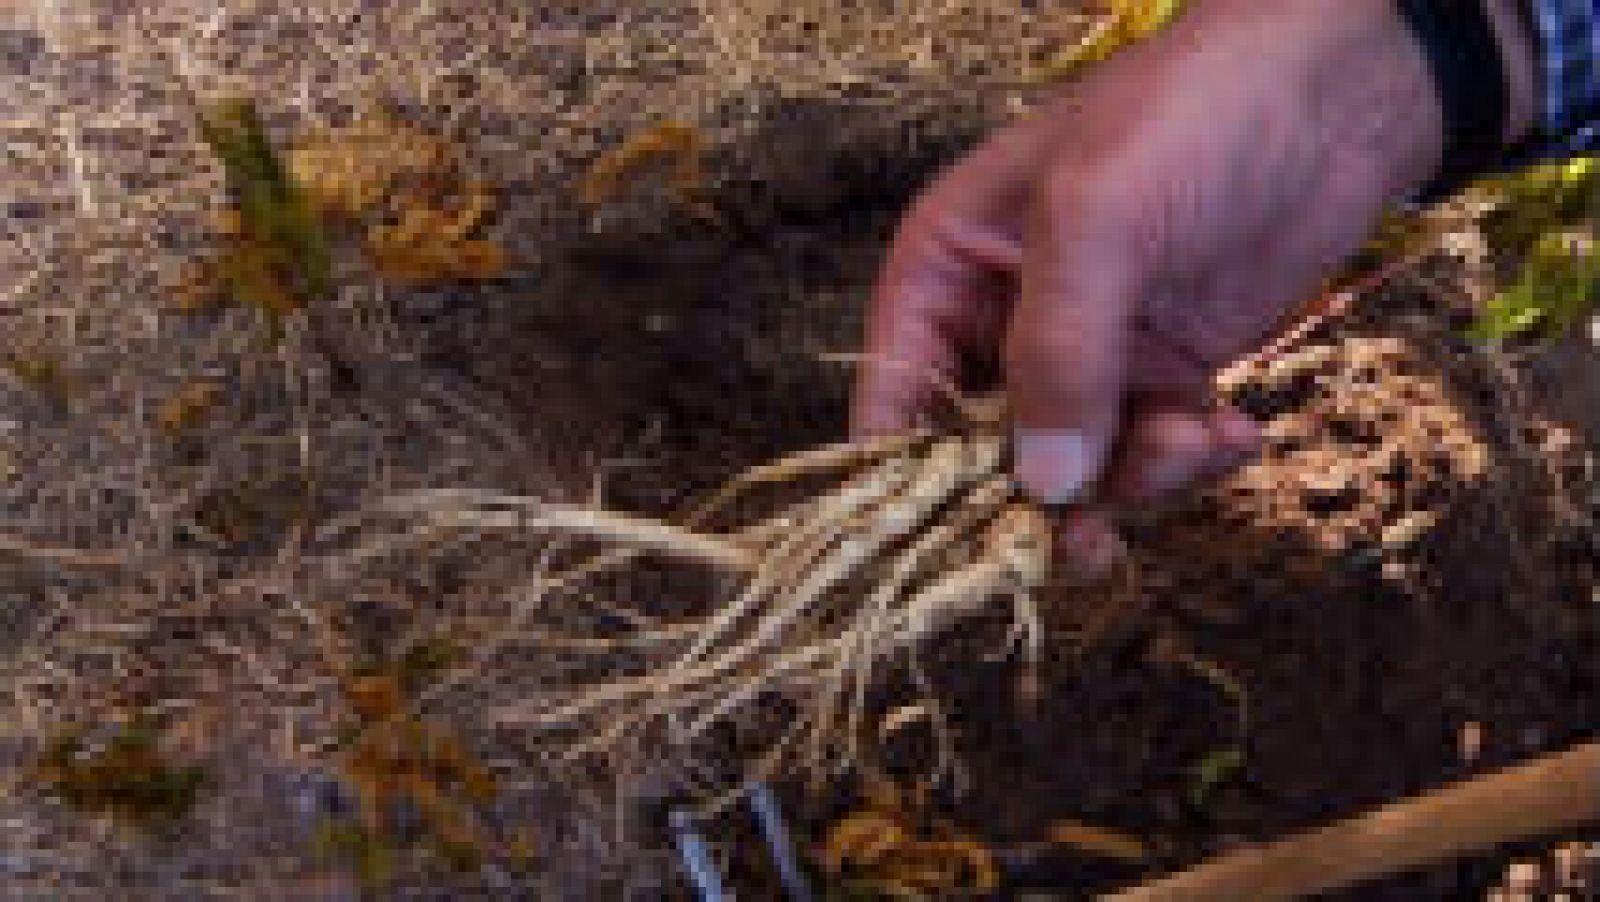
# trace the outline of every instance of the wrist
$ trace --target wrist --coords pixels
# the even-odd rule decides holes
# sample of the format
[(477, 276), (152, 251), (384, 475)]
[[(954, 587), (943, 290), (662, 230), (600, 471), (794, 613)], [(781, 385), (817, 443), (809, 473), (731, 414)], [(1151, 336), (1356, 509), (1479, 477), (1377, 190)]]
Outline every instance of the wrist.
[(1530, 29), (1529, 0), (1483, 0), (1495, 32), (1505, 70), (1508, 98), (1505, 146), (1513, 147), (1530, 137), (1537, 127), (1539, 116), (1539, 85), (1536, 41)]
[(1525, 0), (1456, 0), (1456, 9), (1435, 0), (1382, 0), (1384, 11), (1411, 45), (1411, 52), (1399, 56), (1424, 63), (1430, 112), (1427, 122), (1439, 131), (1438, 154), (1428, 178), (1421, 182), (1405, 179), (1402, 195), (1425, 203), (1439, 200), (1475, 178), (1501, 170), (1538, 125), (1538, 65)]
[(1535, 45), (1522, 0), (1458, 0), (1453, 4), (1442, 4), (1435, 0), (1387, 0), (1387, 6), (1415, 48), (1411, 56), (1423, 60), (1428, 70), (1427, 82), (1441, 135), (1441, 156), (1431, 177), (1417, 188), (1423, 201), (1438, 200), (1476, 178), (1504, 168), (1516, 148), (1535, 131), (1538, 120), (1538, 78)]
[(1446, 146), (1445, 110), (1430, 63), (1394, 0), (1310, 0), (1330, 22), (1308, 88), (1309, 106), (1324, 141), (1337, 148), (1339, 157), (1358, 165), (1362, 159), (1390, 197), (1410, 197), (1435, 177), (1444, 161)]

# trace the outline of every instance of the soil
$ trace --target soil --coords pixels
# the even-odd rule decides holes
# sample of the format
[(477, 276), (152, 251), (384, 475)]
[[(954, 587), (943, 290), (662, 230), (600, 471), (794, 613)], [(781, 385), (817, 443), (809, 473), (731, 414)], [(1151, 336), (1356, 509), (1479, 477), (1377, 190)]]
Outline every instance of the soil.
[[(1052, 613), (1060, 633), (1089, 624), (1096, 637), (1083, 652), (1059, 655), (1029, 702), (1014, 664), (975, 665), (975, 649), (959, 642), (940, 679), (962, 721), (967, 787), (939, 809), (985, 840), (1018, 850), (1008, 892), (1043, 891), (1074, 899), (1127, 882), (1137, 869), (1036, 847), (1051, 821), (1070, 818), (1120, 829), (1158, 843), (1168, 866), (1308, 827), (1595, 736), (1592, 708), (1600, 677), (1591, 474), (1578, 428), (1552, 419), (1516, 365), (1488, 357), (1459, 337), (1471, 314), (1458, 299), (1434, 297), (1424, 274), (1360, 299), (1351, 312), (1305, 337), (1274, 360), (1229, 374), (1232, 399), (1268, 425), (1271, 444), (1261, 461), (1203, 496), (1127, 524), (1140, 587), (1097, 600), (1067, 586)], [(789, 348), (823, 347), (852, 316), (827, 289), (870, 280), (871, 254), (832, 254), (800, 276), (744, 279), (736, 321), (719, 287), (689, 286), (679, 297), (695, 302), (669, 338), (607, 334), (594, 343), (621, 352), (591, 361), (584, 382), (637, 406), (612, 420), (658, 426), (646, 466), (618, 474), (609, 500), (622, 506), (654, 511), (736, 466), (837, 437), (847, 379), (799, 353), (776, 354), (752, 340), (743, 355), (705, 352), (741, 347), (730, 332), (766, 315), (778, 320), (755, 328)], [(1526, 857), (1532, 847), (1503, 850), (1344, 894), (1349, 899), (1469, 898), (1499, 881), (1508, 856)], [(829, 224), (789, 223), (774, 227), (775, 245), (858, 247), (879, 236)], [(1201, 805), (1191, 799), (1196, 762), (1237, 742), (1247, 764)], [(1205, 673), (1166, 658), (1174, 644), (1243, 687), (1249, 724), (1237, 734), (1238, 702)], [(762, 286), (810, 281), (806, 316), (762, 303)], [(533, 416), (582, 419), (588, 403), (547, 384)], [(723, 274), (793, 260), (782, 250), (757, 246), (716, 268)], [(1430, 275), (1461, 279), (1460, 266), (1442, 257)], [(875, 211), (881, 223), (892, 222), (893, 204)], [(652, 294), (676, 280), (655, 275)]]
[[(215, 19), (197, 55), (206, 87), (311, 81), (312, 107), (332, 117), (376, 84), (423, 123), (447, 123), (505, 194), (498, 230), (516, 270), (498, 283), (397, 294), (378, 330), (333, 310), (325, 324), (355, 361), (355, 390), (326, 389), (327, 361), (303, 360), (329, 506), (337, 512), (411, 485), (470, 484), (659, 512), (745, 466), (841, 436), (850, 369), (823, 357), (856, 347), (866, 291), (897, 218), (920, 184), (1027, 100), (1020, 65), (1082, 30), (1072, 11), (1044, 14), (1025, 1), (791, 6), (787, 19), (694, 4), (330, 4), (317, 22), (246, 4)], [(983, 632), (951, 642), (935, 663), (935, 682), (956, 714), (965, 778), (929, 803), (1003, 854), (1006, 897), (1076, 898), (1596, 736), (1600, 651), (1600, 501), (1582, 420), (1595, 408), (1558, 387), (1600, 383), (1581, 346), (1527, 362), (1462, 341), (1472, 267), (1441, 252), (1396, 277), (1273, 357), (1230, 372), (1222, 390), (1270, 430), (1264, 458), (1222, 484), (1126, 522), (1131, 564), (1114, 587), (1057, 586), (1047, 610), (1056, 643), (1041, 673), (982, 658)], [(423, 561), (375, 576), (314, 577), (279, 540), (206, 558), (203, 572), (156, 561), (141, 580), (16, 568), (4, 614), (18, 640), (0, 646), (13, 696), (0, 753), (12, 794), (0, 807), (0, 894), (8, 898), (353, 898), (358, 881), (318, 857), (306, 838), (354, 805), (324, 742), (341, 718), (334, 660), (453, 630), (478, 637), (509, 614), (490, 590), (527, 574), (488, 544), (461, 573)], [(408, 872), (383, 898), (658, 898), (684, 895), (675, 859), (647, 826), (612, 827), (604, 793), (540, 783), (538, 758), (477, 716), (483, 701), (527, 691), (556, 663), (515, 648), (440, 714), (506, 779), (490, 821), (537, 826), (542, 865), (531, 878), (499, 861), (455, 878)], [(27, 783), (26, 762), (61, 723), (105, 720), (132, 700), (166, 705), (177, 751), (206, 760), (219, 784), (171, 838), (149, 838), (64, 808)], [(296, 387), (248, 381), (229, 327), (146, 338), (124, 321), (73, 360), (112, 388), (66, 418), (9, 387), (0, 411), (59, 443), (61, 469), (108, 473), (122, 454), (146, 460), (139, 437), (83, 424), (118, 417), (174, 378), (155, 362), (221, 366), (262, 396), (253, 412), (294, 408)], [(57, 34), (29, 19), (0, 31), (7, 78), (82, 92), (75, 99), (18, 89), (0, 109), (21, 120), (75, 102), (102, 113), (131, 84), (160, 87), (160, 79), (121, 58), (134, 41), (201, 28), (178, 3), (148, 3), (135, 15), (95, 6)], [(594, 154), (663, 117), (695, 123), (707, 147), (709, 222), (686, 213), (646, 181), (593, 217), (567, 198)], [(136, 512), (43, 511), (75, 495), (54, 489), (7, 501), (15, 533), (94, 546), (143, 543), (163, 488), (143, 486)], [(1337, 896), (1363, 900), (1481, 898), (1513, 862), (1544, 856), (1550, 841), (1489, 852)], [(20, 235), (83, 222), (57, 157), (41, 152), (19, 185), (5, 228)], [(1157, 849), (1156, 861), (1135, 867), (1040, 841), (1050, 822), (1071, 818), (1137, 835)], [(180, 236), (215, 191), (188, 139), (154, 138), (188, 152), (154, 189)], [(238, 437), (302, 426), (264, 413), (219, 423), (207, 442), (218, 472), (263, 466)], [(782, 798), (803, 838), (814, 839), (855, 802), (849, 785), (819, 797), (785, 785)], [(1243, 764), (1215, 786), (1198, 788), (1195, 767), (1221, 749), (1239, 749)], [(6, 310), (43, 334), (28, 309), (85, 303), (45, 293)], [(316, 118), (284, 97), (266, 98), (280, 128)], [(67, 280), (94, 267), (44, 250)], [(464, 47), (483, 48), (471, 67), (439, 75)], [(406, 70), (361, 80), (361, 58)], [(273, 55), (289, 38), (310, 49), (290, 61)], [(37, 446), (20, 444), (11, 459), (47, 463)], [(97, 32), (127, 41), (119, 51), (83, 37)], [(98, 191), (127, 175), (106, 165)], [(21, 283), (23, 253), (4, 258)]]

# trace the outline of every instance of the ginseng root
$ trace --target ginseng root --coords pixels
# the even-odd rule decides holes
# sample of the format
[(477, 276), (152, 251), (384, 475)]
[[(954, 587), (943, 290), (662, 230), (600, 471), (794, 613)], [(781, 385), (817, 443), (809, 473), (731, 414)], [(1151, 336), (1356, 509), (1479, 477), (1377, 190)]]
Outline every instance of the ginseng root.
[[(600, 543), (606, 550), (544, 580), (544, 586), (574, 590), (602, 571), (617, 572), (646, 553), (665, 561), (707, 567), (731, 577), (727, 593), (698, 617), (672, 622), (646, 617), (614, 636), (571, 636), (572, 649), (629, 648), (628, 671), (557, 689), (491, 712), (500, 723), (520, 725), (556, 748), (551, 758), (617, 753), (647, 736), (685, 750), (718, 727), (754, 724), (769, 699), (783, 698), (790, 707), (759, 759), (763, 768), (791, 765), (817, 772), (861, 758), (873, 696), (941, 634), (1001, 599), (1008, 603), (1013, 637), (1035, 651), (1041, 642), (1033, 594), (1048, 575), (1049, 528), (1043, 515), (1021, 500), (1008, 471), (1007, 446), (987, 416), (972, 430), (942, 436), (914, 433), (808, 451), (738, 475), (680, 519), (682, 525), (478, 492), (440, 492), (406, 498), (388, 510), (422, 516), (430, 529), (451, 528)], [(831, 476), (834, 483), (755, 519), (712, 531), (704, 525), (757, 487)], [(541, 648), (560, 643), (549, 630), (535, 630)]]

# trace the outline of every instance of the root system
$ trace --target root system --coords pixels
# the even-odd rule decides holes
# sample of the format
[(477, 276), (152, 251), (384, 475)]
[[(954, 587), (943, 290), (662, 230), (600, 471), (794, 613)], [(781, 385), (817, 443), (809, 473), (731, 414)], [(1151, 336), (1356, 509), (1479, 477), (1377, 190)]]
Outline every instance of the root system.
[[(1007, 447), (989, 421), (947, 434), (918, 433), (806, 451), (739, 475), (674, 523), (476, 491), (427, 492), (393, 499), (383, 512), (407, 517), (413, 532), (502, 531), (548, 546), (588, 542), (604, 549), (553, 573), (539, 586), (545, 611), (557, 607), (552, 590), (574, 591), (602, 607), (599, 577), (645, 554), (722, 573), (721, 593), (696, 616), (671, 621), (636, 609), (626, 619), (632, 626), (603, 638), (536, 628), (545, 646), (569, 652), (631, 653), (643, 666), (500, 707), (498, 721), (521, 726), (558, 745), (557, 760), (617, 752), (640, 735), (689, 750), (725, 726), (737, 731), (762, 721), (762, 711), (780, 700), (791, 709), (784, 726), (763, 737), (748, 779), (791, 765), (818, 775), (861, 762), (879, 690), (916, 671), (918, 656), (931, 642), (999, 598), (1009, 603), (1011, 646), (1036, 657), (1042, 640), (1034, 593), (1048, 575), (1049, 530), (1042, 513), (1020, 499), (1008, 470)], [(729, 516), (734, 507), (748, 507), (756, 490), (824, 476), (829, 484), (752, 519)], [(948, 747), (937, 751), (947, 766)]]

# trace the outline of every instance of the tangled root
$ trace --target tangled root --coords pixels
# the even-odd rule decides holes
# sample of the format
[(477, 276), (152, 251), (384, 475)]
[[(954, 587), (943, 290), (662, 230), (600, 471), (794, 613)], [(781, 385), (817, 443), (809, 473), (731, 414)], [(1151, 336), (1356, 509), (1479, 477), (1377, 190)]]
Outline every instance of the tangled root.
[[(916, 658), (932, 641), (1002, 597), (1009, 602), (1013, 637), (1027, 653), (1037, 654), (1042, 639), (1033, 595), (1049, 571), (1049, 528), (1043, 514), (1022, 500), (1008, 470), (1007, 446), (995, 430), (979, 428), (955, 434), (914, 433), (812, 450), (746, 472), (679, 519), (682, 525), (481, 492), (441, 491), (407, 496), (387, 508), (430, 534), (452, 529), (517, 531), (541, 540), (598, 542), (604, 550), (545, 581), (545, 587), (576, 588), (645, 554), (730, 575), (728, 594), (698, 617), (668, 623), (639, 612), (619, 636), (539, 634), (539, 642), (596, 654), (626, 648), (643, 669), (586, 683), (494, 711), (499, 722), (521, 726), (562, 745), (558, 758), (615, 753), (643, 735), (691, 748), (718, 727), (756, 723), (765, 704), (781, 697), (790, 711), (748, 779), (784, 766), (821, 776), (860, 761), (874, 690), (916, 669)], [(769, 515), (714, 531), (704, 525), (754, 489), (816, 476), (832, 476), (833, 487), (781, 506)], [(949, 747), (940, 742), (940, 760), (949, 763)]]

